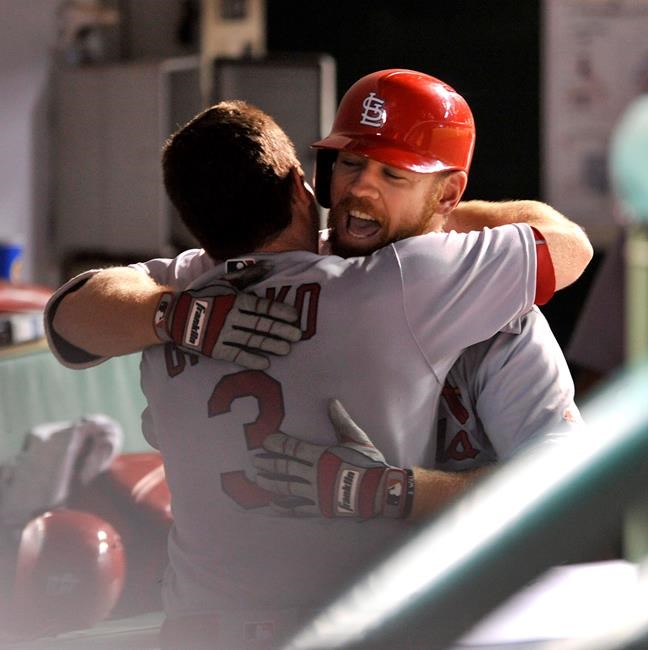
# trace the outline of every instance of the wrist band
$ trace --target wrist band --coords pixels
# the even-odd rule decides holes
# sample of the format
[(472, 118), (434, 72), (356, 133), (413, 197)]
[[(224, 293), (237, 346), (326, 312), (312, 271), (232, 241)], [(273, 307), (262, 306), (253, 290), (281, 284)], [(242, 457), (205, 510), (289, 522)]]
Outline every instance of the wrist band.
[(410, 516), (412, 508), (414, 497), (414, 475), (412, 469), (406, 469), (406, 490), (405, 503), (402, 517), (407, 518)]

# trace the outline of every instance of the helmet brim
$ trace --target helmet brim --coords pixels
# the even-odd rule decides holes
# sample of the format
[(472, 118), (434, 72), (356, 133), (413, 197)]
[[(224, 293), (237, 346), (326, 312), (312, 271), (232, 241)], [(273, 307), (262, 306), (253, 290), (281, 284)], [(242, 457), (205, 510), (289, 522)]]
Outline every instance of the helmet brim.
[(460, 167), (448, 164), (442, 160), (428, 156), (423, 156), (417, 152), (405, 149), (402, 143), (391, 143), (380, 136), (350, 137), (340, 134), (333, 134), (321, 140), (311, 143), (313, 148), (343, 151), (368, 157), (390, 166), (420, 173), (430, 173), (455, 170)]

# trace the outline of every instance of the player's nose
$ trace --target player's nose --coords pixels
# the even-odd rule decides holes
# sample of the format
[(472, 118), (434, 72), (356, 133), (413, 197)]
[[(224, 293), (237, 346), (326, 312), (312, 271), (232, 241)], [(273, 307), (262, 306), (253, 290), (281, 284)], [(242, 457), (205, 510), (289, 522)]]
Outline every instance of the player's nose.
[(379, 175), (374, 167), (370, 165), (366, 165), (356, 173), (350, 182), (348, 189), (351, 194), (359, 198), (377, 198), (379, 194)]

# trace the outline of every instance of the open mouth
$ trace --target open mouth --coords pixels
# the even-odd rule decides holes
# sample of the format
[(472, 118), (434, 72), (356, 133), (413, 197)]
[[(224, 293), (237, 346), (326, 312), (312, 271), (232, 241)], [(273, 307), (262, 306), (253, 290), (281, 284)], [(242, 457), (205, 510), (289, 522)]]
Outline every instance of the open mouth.
[(348, 212), (346, 228), (349, 235), (356, 238), (368, 238), (373, 236), (379, 232), (382, 225), (368, 214), (357, 210), (352, 210)]

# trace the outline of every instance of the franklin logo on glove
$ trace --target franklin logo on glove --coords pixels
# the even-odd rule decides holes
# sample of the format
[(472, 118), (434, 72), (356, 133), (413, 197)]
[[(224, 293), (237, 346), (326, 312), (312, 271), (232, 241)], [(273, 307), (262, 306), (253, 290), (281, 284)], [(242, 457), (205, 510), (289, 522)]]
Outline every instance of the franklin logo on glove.
[(193, 314), (191, 318), (191, 328), (189, 332), (189, 336), (184, 339), (186, 343), (193, 346), (199, 346), (203, 323), (207, 311), (208, 303), (200, 301), (195, 301), (193, 305)]
[(355, 488), (358, 482), (359, 472), (352, 470), (345, 470), (342, 474), (340, 483), (339, 496), (337, 504), (338, 508), (338, 512), (342, 511), (348, 514), (353, 514), (357, 509), (352, 505), (355, 504)]

